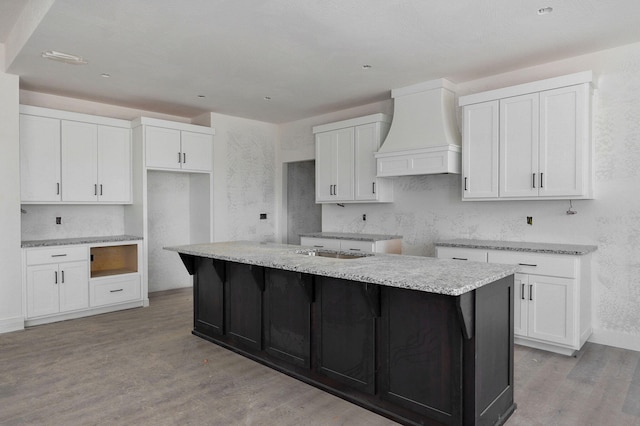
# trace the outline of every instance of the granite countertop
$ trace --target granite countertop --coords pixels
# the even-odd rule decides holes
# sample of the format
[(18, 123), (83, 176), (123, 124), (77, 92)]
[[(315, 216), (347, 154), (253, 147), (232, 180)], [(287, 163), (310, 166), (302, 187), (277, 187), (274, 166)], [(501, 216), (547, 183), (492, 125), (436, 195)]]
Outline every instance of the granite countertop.
[(45, 247), (52, 246), (71, 245), (90, 244), (114, 242), (142, 240), (142, 237), (129, 235), (116, 235), (114, 236), (90, 237), (67, 238), (63, 239), (31, 240), (26, 240), (21, 242), (21, 247), (24, 248)]
[(554, 254), (577, 255), (585, 255), (597, 250), (597, 246), (591, 245), (566, 244), (548, 243), (521, 242), (509, 241), (479, 240), (467, 239), (456, 239), (437, 242), (435, 245), (442, 247), (452, 247), (497, 250), (528, 252)]
[(403, 237), (399, 235), (374, 234), (354, 233), (330, 232), (316, 232), (314, 233), (307, 233), (299, 234), (300, 237), (311, 237), (318, 238), (337, 239), (341, 239), (361, 241), (373, 241), (371, 242), (379, 241), (397, 239), (402, 239)]
[(426, 257), (386, 254), (377, 254), (348, 260), (298, 254), (311, 250), (295, 245), (238, 241), (230, 242), (163, 247), (168, 250), (184, 254), (217, 259), (298, 272), (376, 284), (455, 296), (469, 292), (482, 286), (517, 272), (518, 265), (491, 264), (476, 262), (464, 262)]

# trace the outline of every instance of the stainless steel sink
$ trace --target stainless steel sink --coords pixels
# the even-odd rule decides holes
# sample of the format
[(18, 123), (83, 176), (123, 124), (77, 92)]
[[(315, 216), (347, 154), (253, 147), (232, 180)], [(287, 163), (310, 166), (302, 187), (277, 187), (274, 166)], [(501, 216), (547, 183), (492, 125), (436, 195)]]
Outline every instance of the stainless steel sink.
[(347, 252), (324, 250), (311, 249), (307, 250), (299, 250), (295, 253), (310, 256), (315, 256), (332, 258), (339, 259), (355, 259), (372, 256), (374, 255), (370, 253), (359, 253)]

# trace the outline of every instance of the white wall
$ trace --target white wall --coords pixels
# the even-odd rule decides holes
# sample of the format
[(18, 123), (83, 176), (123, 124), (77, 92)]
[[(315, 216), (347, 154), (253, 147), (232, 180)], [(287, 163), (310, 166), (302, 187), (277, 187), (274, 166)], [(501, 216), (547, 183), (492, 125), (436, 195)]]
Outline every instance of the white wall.
[[(276, 241), (277, 214), (275, 169), (278, 132), (278, 125), (215, 113), (202, 115), (193, 121), (197, 124), (208, 125), (215, 128), (214, 149), (213, 203), (214, 207), (214, 241), (246, 240), (257, 241)], [(267, 220), (259, 220), (260, 213), (267, 213)]]
[[(403, 250), (406, 254), (434, 256), (434, 243), (440, 239), (465, 238), (594, 244), (599, 246), (593, 257), (593, 318), (594, 332), (591, 341), (640, 350), (640, 224), (640, 115), (640, 43), (565, 60), (459, 85), (459, 95), (591, 69), (598, 75), (594, 100), (593, 137), (595, 148), (595, 199), (573, 202), (577, 215), (569, 216), (565, 214), (570, 204), (565, 201), (461, 202), (460, 175), (404, 177), (395, 179), (395, 203), (387, 205), (347, 205), (343, 208), (336, 205), (323, 205), (323, 231), (398, 233), (404, 235)], [(526, 216), (533, 216), (533, 227), (526, 224)], [(360, 220), (363, 213), (367, 213), (367, 222)]]
[(19, 80), (17, 76), (4, 74), (4, 45), (0, 44), (0, 183), (0, 249), (0, 332), (23, 329), (22, 306), (21, 266), (20, 233), (20, 181), (19, 158)]

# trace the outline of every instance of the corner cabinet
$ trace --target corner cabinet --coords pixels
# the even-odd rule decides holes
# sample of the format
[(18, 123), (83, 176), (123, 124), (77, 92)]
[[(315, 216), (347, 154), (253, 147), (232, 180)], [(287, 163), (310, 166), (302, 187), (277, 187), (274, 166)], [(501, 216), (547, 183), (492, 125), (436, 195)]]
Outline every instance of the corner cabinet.
[(83, 204), (105, 203), (114, 204), (130, 204), (132, 188), (131, 125), (128, 121), (28, 106), (20, 106), (20, 115), (21, 203), (60, 203)]
[(584, 72), (462, 97), (458, 102), (463, 108), (463, 200), (592, 199), (592, 146), (590, 133), (592, 72)]
[(514, 327), (515, 343), (568, 355), (580, 350), (591, 334), (591, 305), (590, 254), (580, 255), (572, 255), (451, 247), (436, 247), (438, 258), (462, 261), (475, 261), (506, 264), (515, 264), (520, 266), (520, 273), (515, 274), (514, 285)]
[(376, 177), (376, 162), (374, 154), (381, 145), (389, 129), (390, 123), (390, 118), (382, 113), (313, 127), (316, 141), (316, 203), (349, 202), (393, 202), (393, 183), (390, 179)]

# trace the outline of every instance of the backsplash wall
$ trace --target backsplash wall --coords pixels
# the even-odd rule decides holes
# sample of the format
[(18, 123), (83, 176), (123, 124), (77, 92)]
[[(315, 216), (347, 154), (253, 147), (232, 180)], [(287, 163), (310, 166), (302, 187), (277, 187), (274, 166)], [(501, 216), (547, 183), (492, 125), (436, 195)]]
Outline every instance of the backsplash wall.
[[(22, 209), (27, 213), (21, 215), (21, 240), (30, 240), (70, 238), (93, 236), (119, 235), (124, 234), (124, 209), (122, 205), (21, 205)], [(56, 217), (61, 217), (61, 225), (56, 225)]]

